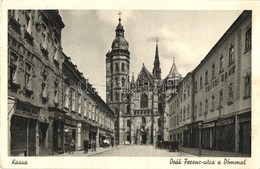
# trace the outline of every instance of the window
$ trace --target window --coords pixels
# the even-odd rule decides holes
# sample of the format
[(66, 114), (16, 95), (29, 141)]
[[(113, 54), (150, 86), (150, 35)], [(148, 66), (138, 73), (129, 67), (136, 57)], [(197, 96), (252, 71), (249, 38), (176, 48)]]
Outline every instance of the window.
[(84, 117), (87, 117), (87, 101), (88, 100), (84, 99)]
[(230, 65), (235, 62), (234, 53), (234, 46), (232, 45), (229, 49), (229, 65)]
[(42, 42), (41, 46), (45, 49), (47, 49), (47, 29), (45, 25), (43, 23), (42, 25)]
[(205, 115), (208, 111), (208, 100), (206, 98), (205, 103)]
[(194, 117), (198, 116), (197, 115), (197, 105), (195, 105), (194, 108)]
[(161, 127), (161, 119), (159, 117), (158, 122), (158, 127)]
[(76, 105), (76, 100), (75, 96), (76, 98), (76, 94), (75, 90), (72, 90), (71, 93), (71, 110), (74, 111), (75, 111)]
[(228, 105), (233, 103), (233, 85), (231, 82), (228, 88), (228, 94), (229, 98), (228, 96), (229, 101), (228, 99)]
[(79, 95), (78, 102), (78, 113), (80, 114), (82, 109), (81, 106), (82, 106), (81, 103), (81, 95)]
[(42, 83), (42, 96), (43, 98), (47, 98), (47, 87), (46, 83)]
[(206, 71), (205, 74), (205, 84), (209, 83), (208, 82), (208, 71)]
[(56, 89), (54, 92), (54, 103), (58, 103), (59, 101), (58, 96), (59, 98), (58, 91)]
[(115, 100), (118, 101), (119, 101), (119, 93), (117, 91), (115, 94)]
[(251, 27), (246, 31), (245, 38), (245, 51), (247, 51), (251, 49)]
[(89, 107), (88, 118), (91, 119), (92, 113), (92, 105), (89, 101)]
[(9, 62), (10, 60), (9, 67), (9, 73), (8, 80), (13, 83), (18, 84), (18, 77), (17, 64), (18, 58), (14, 53), (10, 53), (10, 58)]
[(213, 94), (212, 98), (211, 107), (211, 111), (214, 111), (215, 109), (215, 98)]
[(190, 105), (188, 103), (187, 114), (187, 119), (190, 119)]
[(223, 92), (224, 91), (220, 90), (219, 95), (220, 95), (219, 100), (219, 108), (222, 108), (223, 104)]
[(119, 71), (119, 67), (118, 63), (114, 63), (116, 64), (115, 67), (116, 65), (115, 70), (115, 71)]
[(142, 94), (141, 97), (141, 104), (140, 102), (141, 108), (148, 108), (148, 98), (147, 94)]
[(55, 61), (59, 62), (59, 46), (57, 41), (55, 38), (54, 43), (54, 58), (53, 56), (54, 61)]
[(203, 87), (202, 77), (200, 77), (200, 89), (204, 88)]
[(245, 76), (244, 81), (244, 98), (247, 98), (251, 96), (251, 75), (249, 74)]
[(33, 11), (29, 10), (28, 9), (26, 17), (27, 25), (27, 29), (26, 29), (29, 34), (33, 33), (32, 32), (32, 12)]
[(31, 70), (32, 68), (30, 64), (26, 63), (25, 66), (25, 87), (30, 90), (32, 89), (31, 80)]
[(200, 109), (199, 112), (200, 110), (199, 115), (200, 117), (202, 114), (202, 102), (200, 102)]
[(121, 68), (124, 73), (125, 71), (125, 63), (122, 63)]
[(182, 108), (180, 111), (180, 123), (183, 119)]
[(186, 119), (186, 108), (184, 106), (183, 117), (183, 121), (187, 120)]
[(64, 101), (65, 105), (63, 105), (67, 108), (69, 108), (69, 94), (70, 90), (68, 86), (66, 86), (65, 91), (65, 103)]
[(194, 91), (195, 90), (194, 92), (196, 93), (198, 88), (197, 81), (195, 81)]
[(122, 87), (126, 86), (125, 85), (125, 79), (123, 77), (121, 81), (122, 83)]
[(144, 117), (142, 117), (142, 124), (145, 125), (146, 125), (146, 118)]
[(127, 121), (127, 127), (130, 127), (131, 125), (129, 118)]
[(212, 79), (216, 78), (215, 77), (215, 64), (213, 62), (212, 67)]
[(9, 10), (8, 13), (9, 11), (9, 15), (13, 16), (13, 18), (17, 20), (18, 21), (19, 21), (18, 17), (19, 15), (18, 14), (18, 10)]
[(224, 69), (223, 68), (224, 58), (222, 54), (219, 61), (219, 71), (220, 73), (223, 72)]

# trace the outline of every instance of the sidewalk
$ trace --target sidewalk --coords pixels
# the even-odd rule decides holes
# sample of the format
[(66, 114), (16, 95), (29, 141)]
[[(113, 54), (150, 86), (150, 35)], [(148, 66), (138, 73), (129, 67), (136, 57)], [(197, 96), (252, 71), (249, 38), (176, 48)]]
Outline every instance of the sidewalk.
[(229, 152), (213, 150), (201, 149), (202, 155), (198, 155), (199, 149), (197, 148), (181, 147), (180, 145), (180, 151), (184, 151), (183, 152), (191, 154), (196, 156), (203, 157), (250, 157), (250, 155), (246, 154), (237, 153), (233, 152)]
[(74, 151), (74, 153), (72, 154), (68, 154), (68, 152), (61, 154), (57, 154), (57, 156), (92, 156), (98, 154), (100, 154), (104, 152), (110, 151), (121, 148), (122, 146), (120, 145), (116, 147), (114, 145), (113, 149), (112, 147), (108, 147), (106, 148), (100, 147), (96, 148), (96, 151), (92, 152), (90, 148), (87, 154), (86, 153), (85, 155), (83, 150), (78, 151)]

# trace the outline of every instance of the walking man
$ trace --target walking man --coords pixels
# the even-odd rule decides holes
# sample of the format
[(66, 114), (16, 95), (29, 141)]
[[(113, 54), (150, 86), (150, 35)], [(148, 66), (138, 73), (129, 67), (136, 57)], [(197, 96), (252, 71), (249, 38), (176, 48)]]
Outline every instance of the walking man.
[(70, 150), (69, 155), (70, 153), (73, 154), (75, 145), (75, 140), (72, 138), (70, 145)]
[(88, 142), (87, 138), (85, 138), (83, 143), (84, 149), (84, 154), (88, 153), (88, 149), (89, 141)]

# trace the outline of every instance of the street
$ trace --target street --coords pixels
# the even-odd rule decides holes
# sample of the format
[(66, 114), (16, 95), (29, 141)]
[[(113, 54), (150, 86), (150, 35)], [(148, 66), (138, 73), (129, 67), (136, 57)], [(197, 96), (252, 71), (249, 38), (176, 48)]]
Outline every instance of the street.
[(121, 156), (128, 157), (169, 157), (182, 156), (187, 157), (194, 156), (189, 154), (181, 152), (169, 152), (168, 150), (162, 149), (155, 149), (155, 147), (151, 145), (132, 145), (134, 146), (129, 145), (127, 146), (123, 146), (112, 149), (114, 150), (109, 151), (105, 151), (105, 152), (94, 155), (95, 156), (118, 156), (123, 157)]

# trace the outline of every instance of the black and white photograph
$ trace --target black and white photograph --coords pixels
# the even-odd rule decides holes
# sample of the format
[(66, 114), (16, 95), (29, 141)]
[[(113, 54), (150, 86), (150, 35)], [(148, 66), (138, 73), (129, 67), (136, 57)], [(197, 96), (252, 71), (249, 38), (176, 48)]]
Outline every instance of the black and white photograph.
[(13, 8), (10, 4), (6, 6), (1, 17), (5, 17), (6, 25), (1, 27), (5, 47), (1, 49), (1, 61), (5, 62), (5, 66), (1, 66), (1, 132), (1, 149), (5, 147), (0, 157), (3, 168), (171, 168), (191, 167), (196, 168), (222, 167), (235, 168), (260, 168), (260, 164), (253, 157), (257, 154), (256, 135), (258, 125), (256, 113), (253, 102), (253, 91), (259, 92), (252, 87), (259, 82), (251, 75), (257, 75), (252, 60), (254, 53), (254, 37), (257, 23), (255, 18), (260, 18), (254, 7), (228, 7), (224, 9), (179, 9), (175, 8), (171, 9), (164, 4), (165, 8), (144, 8), (109, 7), (84, 9), (68, 7), (65, 2), (64, 7), (55, 5), (53, 7), (32, 7), (24, 5)]

